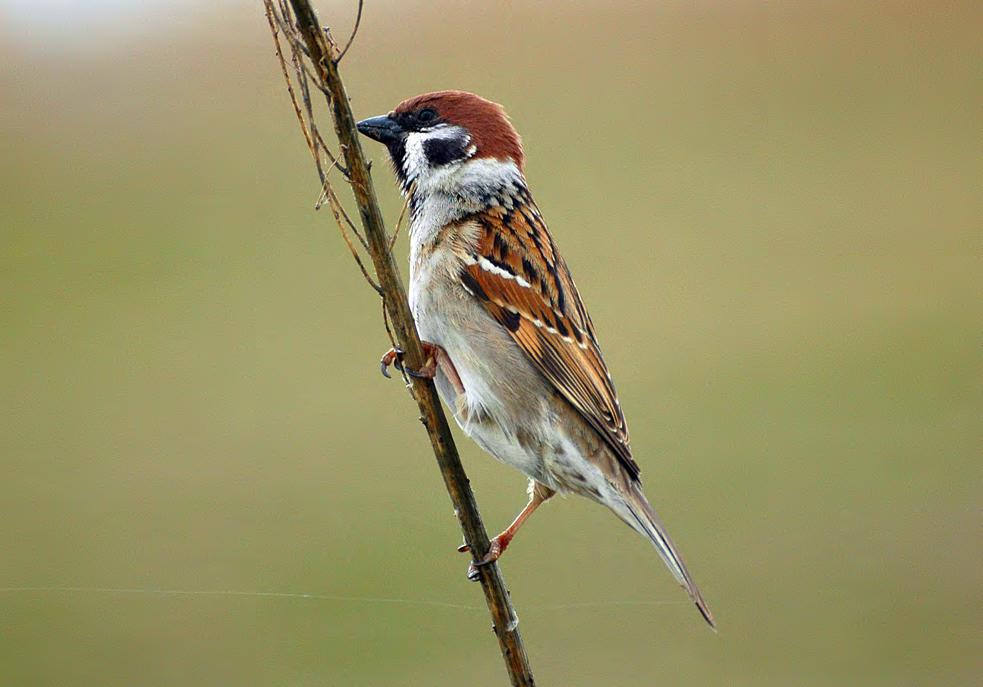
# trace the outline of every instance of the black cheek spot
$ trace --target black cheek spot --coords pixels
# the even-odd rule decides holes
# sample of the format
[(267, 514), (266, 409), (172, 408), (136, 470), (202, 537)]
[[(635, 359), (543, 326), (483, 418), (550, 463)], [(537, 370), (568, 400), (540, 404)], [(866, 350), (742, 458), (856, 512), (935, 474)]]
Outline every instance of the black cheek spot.
[(425, 141), (423, 147), (424, 153), (431, 166), (442, 166), (465, 158), (466, 139), (458, 138), (432, 138)]

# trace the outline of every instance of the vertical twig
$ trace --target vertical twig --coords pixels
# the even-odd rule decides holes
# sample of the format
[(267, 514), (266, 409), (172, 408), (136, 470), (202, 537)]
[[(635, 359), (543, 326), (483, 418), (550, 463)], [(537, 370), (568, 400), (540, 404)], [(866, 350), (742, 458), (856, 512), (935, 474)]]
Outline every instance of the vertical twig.
[[(344, 175), (351, 186), (364, 231), (366, 249), (371, 257), (376, 275), (375, 283), (362, 268), (366, 278), (382, 295), (386, 328), (405, 352), (405, 364), (414, 369), (425, 364), (423, 351), (387, 234), (346, 92), (338, 70), (338, 63), (355, 37), (363, 6), (359, 1), (359, 19), (344, 49), (339, 51), (319, 23), (309, 0), (289, 0), (296, 21), (292, 23), (285, 9), (285, 1), (263, 0), (275, 40), (279, 29), (290, 44), (293, 57), (302, 63), (305, 56), (312, 62), (315, 84), (326, 96), (345, 164)], [(476, 562), (488, 552), (489, 541), (473, 494), (432, 381), (413, 377), (410, 384), (442, 475), (466, 541)], [(480, 580), (512, 686), (532, 687), (535, 683), (518, 627), (518, 621), (497, 562), (480, 568)], [(307, 143), (317, 163), (319, 175), (334, 212), (337, 200), (324, 177), (320, 162), (318, 139), (306, 88), (301, 88), (308, 121), (302, 116), (293, 89), (289, 91)], [(281, 65), (289, 87), (290, 77), (281, 56)], [(342, 218), (336, 213), (335, 219), (344, 232)], [(304, 43), (292, 32), (294, 24)], [(304, 64), (299, 79), (309, 72)]]

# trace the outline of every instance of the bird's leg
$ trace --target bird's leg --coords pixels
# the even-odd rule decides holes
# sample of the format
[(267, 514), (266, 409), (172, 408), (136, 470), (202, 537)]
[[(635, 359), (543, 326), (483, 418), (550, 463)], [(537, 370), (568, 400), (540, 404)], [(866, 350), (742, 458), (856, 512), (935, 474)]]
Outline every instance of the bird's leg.
[(394, 365), (399, 369), (403, 370), (410, 376), (427, 379), (433, 379), (439, 366), (460, 396), (465, 391), (458, 372), (444, 349), (439, 345), (424, 341), (422, 345), (425, 357), (424, 366), (419, 370), (413, 370), (402, 366), (402, 358), (405, 352), (397, 348), (390, 349), (382, 358), (380, 362), (382, 375), (389, 378), (388, 367)]
[(423, 342), (424, 349), (429, 353), (432, 348), (432, 355), (441, 370), (450, 382), (458, 395), (462, 395), (466, 392), (457, 370), (444, 348), (440, 346), (427, 342)]
[[(512, 522), (504, 531), (490, 540), (490, 546), (486, 555), (480, 561), (472, 561), (469, 567), (468, 574), (469, 579), (478, 580), (478, 568), (498, 560), (507, 548), (518, 531), (525, 522), (539, 506), (554, 495), (555, 491), (533, 480), (530, 480), (529, 495), (529, 501)], [(468, 544), (464, 544), (457, 548), (459, 552), (467, 552), (471, 549)]]

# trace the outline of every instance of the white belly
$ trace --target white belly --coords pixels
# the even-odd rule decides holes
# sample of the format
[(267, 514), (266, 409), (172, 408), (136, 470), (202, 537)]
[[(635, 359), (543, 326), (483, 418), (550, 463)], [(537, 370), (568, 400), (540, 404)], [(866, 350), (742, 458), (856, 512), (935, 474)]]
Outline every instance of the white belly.
[(515, 467), (530, 477), (550, 486), (552, 482), (545, 465), (550, 446), (556, 438), (552, 430), (555, 419), (550, 410), (551, 389), (511, 337), (458, 282), (443, 271), (435, 271), (432, 265), (442, 265), (438, 260), (416, 261), (411, 273), (409, 295), (411, 307), (421, 338), (443, 347), (456, 369), (466, 392), (460, 396), (443, 373), (438, 371), (436, 383), (439, 394), (464, 432), (485, 450), (501, 461)]

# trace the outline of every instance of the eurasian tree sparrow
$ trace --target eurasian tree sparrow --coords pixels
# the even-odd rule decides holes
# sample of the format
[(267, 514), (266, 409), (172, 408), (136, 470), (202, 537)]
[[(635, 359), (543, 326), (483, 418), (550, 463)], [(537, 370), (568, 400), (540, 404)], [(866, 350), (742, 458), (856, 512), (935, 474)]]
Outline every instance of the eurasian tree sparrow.
[[(632, 456), (627, 425), (584, 303), (532, 197), (523, 174), (524, 156), (520, 139), (501, 106), (465, 91), (444, 91), (425, 94), (400, 103), (391, 113), (358, 122), (359, 132), (386, 145), (411, 213), (409, 302), (429, 359), (425, 368), (413, 373), (434, 377), (438, 391), (464, 432), (492, 456), (529, 476), (529, 501), (512, 524), (492, 541), (491, 551), (478, 565), (497, 560), (531, 512), (557, 492), (583, 495), (604, 505), (653, 544), (679, 583), (685, 588), (707, 622), (714, 626), (713, 616), (662, 523), (640, 488), (639, 467)], [(383, 358), (383, 368), (399, 360), (394, 350)]]

